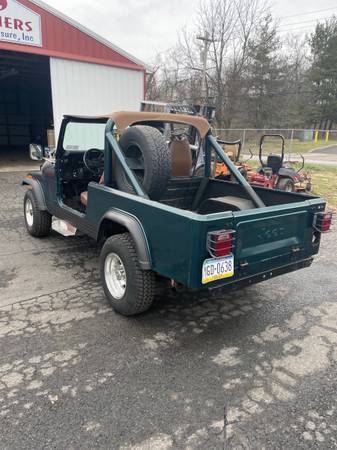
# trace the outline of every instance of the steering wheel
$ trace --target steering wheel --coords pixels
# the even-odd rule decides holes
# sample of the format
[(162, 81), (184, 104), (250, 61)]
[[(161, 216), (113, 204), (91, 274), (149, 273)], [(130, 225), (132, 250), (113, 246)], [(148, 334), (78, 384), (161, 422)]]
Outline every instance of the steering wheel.
[(83, 156), (83, 161), (86, 168), (92, 173), (96, 176), (100, 175), (104, 168), (104, 151), (102, 150), (93, 148), (86, 151)]

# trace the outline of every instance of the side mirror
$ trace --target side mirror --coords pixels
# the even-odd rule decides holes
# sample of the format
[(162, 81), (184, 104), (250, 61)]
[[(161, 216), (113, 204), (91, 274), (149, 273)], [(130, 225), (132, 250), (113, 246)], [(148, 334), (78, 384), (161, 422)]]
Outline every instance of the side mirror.
[(30, 158), (35, 161), (42, 161), (44, 157), (44, 154), (42, 146), (35, 144), (30, 144), (29, 151)]

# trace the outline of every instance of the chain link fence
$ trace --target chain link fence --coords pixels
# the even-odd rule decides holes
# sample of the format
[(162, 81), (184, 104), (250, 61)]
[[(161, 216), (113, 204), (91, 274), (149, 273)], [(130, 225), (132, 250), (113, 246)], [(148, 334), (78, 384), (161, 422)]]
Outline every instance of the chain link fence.
[[(266, 134), (277, 134), (282, 135), (285, 139), (285, 154), (290, 158), (300, 154), (311, 153), (319, 153), (328, 154), (332, 152), (337, 155), (337, 130), (329, 130), (297, 129), (213, 129), (214, 133), (219, 139), (231, 141), (241, 140), (243, 145), (242, 153), (246, 155), (250, 154), (250, 150), (256, 157), (259, 152), (259, 145), (261, 137)], [(276, 152), (280, 149), (281, 142), (274, 139), (266, 139), (265, 143), (263, 147), (265, 152)]]

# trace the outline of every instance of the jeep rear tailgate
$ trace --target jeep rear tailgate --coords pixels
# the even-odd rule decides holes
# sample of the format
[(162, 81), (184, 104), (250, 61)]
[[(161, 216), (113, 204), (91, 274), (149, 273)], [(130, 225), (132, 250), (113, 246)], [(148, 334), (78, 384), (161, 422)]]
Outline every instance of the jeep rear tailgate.
[(308, 208), (301, 205), (301, 208), (297, 208), (293, 211), (291, 206), (285, 210), (268, 212), (261, 210), (257, 210), (233, 213), (236, 247), (234, 250), (236, 261), (236, 267), (241, 274), (247, 275), (254, 274), (308, 257), (312, 254), (313, 213), (308, 211)]
[[(297, 262), (308, 260), (319, 251), (320, 235), (315, 232), (314, 225), (315, 213), (325, 210), (325, 202), (321, 199), (297, 203), (233, 212), (231, 221), (226, 218), (220, 219), (219, 214), (210, 215), (207, 216), (207, 223), (208, 233), (223, 230), (231, 230), (233, 234), (233, 240), (232, 253), (234, 257), (234, 275), (223, 279), (210, 282), (206, 286), (210, 288), (239, 281), (262, 273), (279, 269)], [(207, 250), (203, 254), (198, 276), (200, 280), (203, 265), (205, 260), (212, 257)], [(205, 242), (208, 236), (204, 236)], [(269, 277), (274, 274), (269, 273)]]

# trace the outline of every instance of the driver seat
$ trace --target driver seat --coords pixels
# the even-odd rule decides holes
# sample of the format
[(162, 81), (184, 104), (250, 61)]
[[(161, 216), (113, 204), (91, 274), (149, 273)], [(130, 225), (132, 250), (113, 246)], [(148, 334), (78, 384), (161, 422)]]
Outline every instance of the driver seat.
[[(88, 199), (88, 191), (85, 191), (81, 193), (80, 197), (80, 201), (83, 206), (87, 207)], [(104, 171), (99, 181), (99, 184), (104, 184)]]

